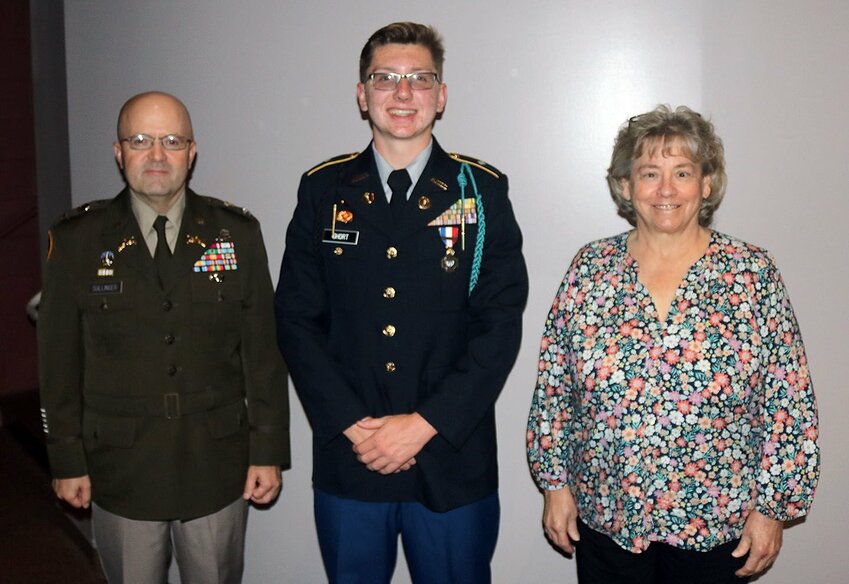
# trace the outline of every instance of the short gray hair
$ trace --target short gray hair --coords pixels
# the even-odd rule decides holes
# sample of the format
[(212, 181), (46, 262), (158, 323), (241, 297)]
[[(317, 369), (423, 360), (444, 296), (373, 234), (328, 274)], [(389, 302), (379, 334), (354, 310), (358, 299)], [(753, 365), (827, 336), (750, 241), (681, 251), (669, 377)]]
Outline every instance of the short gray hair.
[(698, 113), (685, 106), (680, 106), (673, 110), (667, 105), (660, 105), (652, 111), (632, 117), (620, 127), (614, 146), (610, 166), (607, 173), (607, 181), (611, 195), (618, 208), (618, 213), (632, 225), (636, 225), (636, 213), (632, 203), (624, 197), (622, 181), (631, 179), (632, 163), (647, 151), (651, 153), (659, 146), (665, 156), (676, 146), (682, 146), (687, 150), (684, 154), (700, 165), (702, 175), (710, 177), (710, 195), (702, 201), (699, 213), (699, 224), (704, 227), (710, 226), (715, 211), (724, 197), (727, 180), (725, 169), (724, 148), (721, 140), (715, 133), (713, 124)]

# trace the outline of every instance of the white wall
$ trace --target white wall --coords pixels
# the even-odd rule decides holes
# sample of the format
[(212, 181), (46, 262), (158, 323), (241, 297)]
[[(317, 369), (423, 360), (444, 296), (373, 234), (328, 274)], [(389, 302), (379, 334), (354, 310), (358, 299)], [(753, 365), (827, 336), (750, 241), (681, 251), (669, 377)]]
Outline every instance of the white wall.
[[(849, 86), (844, 59), (849, 50), (849, 5), (838, 0), (809, 2), (645, 0), (641, 2), (557, 0), (531, 2), (371, 0), (367, 2), (159, 0), (65, 0), (73, 201), (113, 196), (122, 185), (110, 153), (118, 108), (129, 95), (152, 88), (173, 92), (187, 103), (194, 120), (199, 153), (192, 188), (246, 205), (261, 219), (275, 280), (300, 173), (331, 155), (363, 149), (371, 136), (357, 109), (354, 91), (359, 51), (371, 32), (395, 19), (432, 23), (445, 35), (448, 108), (435, 131), (444, 147), (488, 160), (510, 176), (514, 206), (524, 234), (531, 284), (522, 351), (498, 405), (501, 475), (502, 527), (493, 568), (497, 584), (542, 581), (575, 582), (574, 565), (547, 547), (540, 526), (541, 500), (525, 468), (524, 426), (535, 376), (538, 340), (547, 308), (571, 256), (586, 241), (624, 230), (628, 226), (616, 216), (603, 179), (618, 124), (660, 102), (688, 105), (713, 117), (727, 147), (730, 184), (716, 227), (773, 250), (788, 284), (807, 344), (822, 414), (824, 471), (816, 505), (807, 521), (785, 532), (786, 545), (775, 569), (760, 580), (765, 583), (842, 582), (849, 578), (842, 551), (849, 521), (841, 487), (848, 484), (849, 399), (841, 393), (849, 372), (838, 336), (849, 323), (837, 296), (849, 288), (842, 216), (849, 210), (843, 187), (849, 113), (843, 105)], [(324, 582), (311, 514), (309, 427), (292, 392), (294, 469), (286, 473), (283, 496), (272, 510), (250, 514), (245, 582)], [(395, 582), (410, 582), (401, 560)]]

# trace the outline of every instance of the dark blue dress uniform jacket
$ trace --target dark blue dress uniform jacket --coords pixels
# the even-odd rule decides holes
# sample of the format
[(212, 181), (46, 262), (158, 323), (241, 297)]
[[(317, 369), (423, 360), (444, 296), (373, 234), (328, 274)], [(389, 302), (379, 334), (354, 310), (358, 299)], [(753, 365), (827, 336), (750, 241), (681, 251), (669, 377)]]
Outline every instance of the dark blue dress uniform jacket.
[[(176, 264), (173, 285), (160, 289), (156, 268), (131, 209), (128, 190), (113, 199), (89, 204), (69, 213), (53, 227), (38, 325), (41, 391), (51, 467), (54, 476), (62, 479), (90, 474), (94, 501), (106, 510), (128, 518), (146, 520), (190, 519), (215, 512), (242, 496), (248, 464), (289, 466), (288, 402), (286, 370), (276, 342), (273, 318), (273, 292), (259, 223), (244, 210), (188, 191), (181, 229), (172, 260)], [(194, 272), (194, 264), (219, 237), (234, 245), (238, 269), (213, 273)]]
[[(427, 225), (460, 199), (460, 158), (445, 153), (434, 140), (431, 157), (398, 222), (392, 219), (370, 147), (360, 154), (329, 161), (302, 176), (296, 209), (289, 227), (275, 302), (279, 340), (298, 393), (313, 428), (314, 486), (334, 495), (364, 501), (418, 501), (435, 511), (446, 511), (483, 498), (498, 489), (494, 404), (518, 353), (521, 334), (521, 317), (527, 295), (527, 272), (521, 251), (522, 237), (507, 196), (507, 178), (479, 161), (471, 164), (483, 202), (486, 226), (479, 280), (470, 296), (469, 281), (479, 224), (466, 225), (464, 251), (459, 237), (455, 245), (458, 268), (449, 273), (440, 264), (447, 251), (437, 227)], [(343, 431), (360, 418), (418, 412), (439, 431), (416, 457), (417, 463), (411, 470), (386, 476), (368, 470), (356, 457)], [(471, 184), (466, 186), (465, 198), (475, 198)]]

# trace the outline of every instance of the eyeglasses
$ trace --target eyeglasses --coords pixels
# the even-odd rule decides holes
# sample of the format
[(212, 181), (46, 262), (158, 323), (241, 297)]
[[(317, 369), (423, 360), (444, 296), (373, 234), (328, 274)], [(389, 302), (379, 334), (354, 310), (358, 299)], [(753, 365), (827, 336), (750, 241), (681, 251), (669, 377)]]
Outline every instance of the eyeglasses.
[(420, 72), (401, 74), (390, 72), (376, 72), (369, 75), (368, 78), (372, 83), (372, 87), (377, 90), (385, 91), (387, 90), (392, 91), (396, 89), (402, 79), (406, 79), (411, 89), (416, 90), (428, 90), (433, 88), (435, 84), (440, 82), (439, 75), (433, 72)]
[(120, 140), (122, 142), (127, 142), (130, 148), (134, 150), (147, 150), (152, 149), (155, 143), (159, 141), (165, 150), (174, 151), (185, 150), (194, 139), (178, 135), (172, 134), (156, 138), (146, 134), (136, 134)]

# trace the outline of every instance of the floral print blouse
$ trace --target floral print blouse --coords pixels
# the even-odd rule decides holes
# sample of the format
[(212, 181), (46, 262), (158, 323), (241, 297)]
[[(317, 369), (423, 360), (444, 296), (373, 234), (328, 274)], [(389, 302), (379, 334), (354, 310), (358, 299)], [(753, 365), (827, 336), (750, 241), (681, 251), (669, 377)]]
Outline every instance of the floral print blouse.
[(572, 488), (582, 521), (632, 552), (641, 552), (652, 540), (703, 552), (739, 536), (751, 508), (780, 521), (804, 515), (810, 507), (819, 475), (816, 404), (800, 331), (778, 270), (767, 251), (714, 231), (705, 254), (693, 265), (678, 288), (665, 322), (660, 322), (649, 292), (638, 280), (638, 264), (627, 252), (628, 233), (591, 243), (578, 251), (554, 300), (542, 338), (537, 384), (527, 426), (527, 447), (532, 474), (542, 489)]

